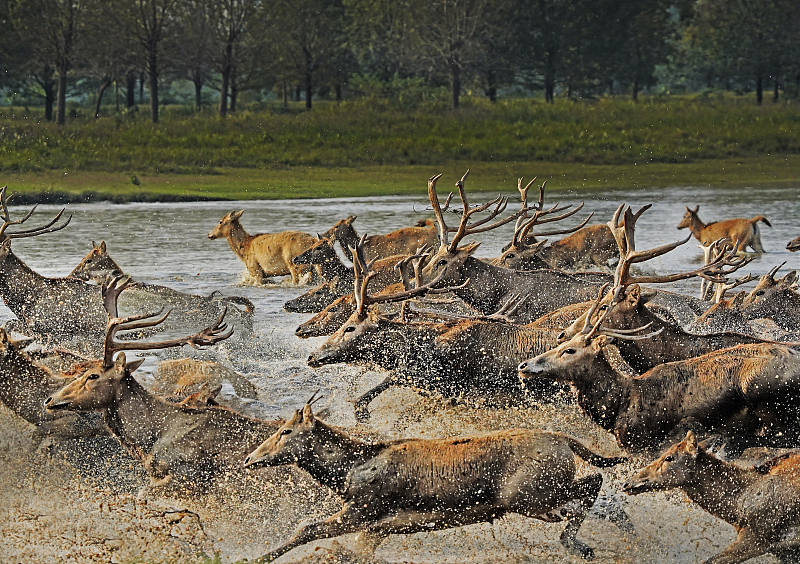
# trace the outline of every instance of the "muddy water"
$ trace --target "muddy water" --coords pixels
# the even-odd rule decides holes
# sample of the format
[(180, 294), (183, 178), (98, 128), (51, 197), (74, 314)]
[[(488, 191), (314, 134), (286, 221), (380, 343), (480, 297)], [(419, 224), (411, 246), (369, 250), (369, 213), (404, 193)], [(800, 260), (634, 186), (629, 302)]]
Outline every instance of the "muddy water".
[[(206, 234), (230, 209), (246, 209), (241, 222), (250, 233), (296, 229), (313, 233), (326, 230), (336, 220), (355, 213), (358, 233), (382, 233), (427, 217), (424, 200), (413, 196), (268, 202), (104, 205), (69, 205), (73, 223), (64, 231), (34, 239), (14, 241), (14, 252), (36, 271), (49, 276), (66, 275), (91, 248), (91, 241), (104, 240), (117, 263), (138, 279), (196, 293), (220, 292), (248, 296), (256, 305), (256, 338), (243, 348), (223, 347), (206, 355), (245, 373), (259, 389), (259, 401), (249, 407), (263, 417), (287, 416), (317, 389), (322, 390), (331, 423), (348, 427), (361, 435), (386, 438), (403, 436), (440, 437), (520, 426), (571, 432), (607, 455), (616, 453), (615, 442), (574, 408), (478, 410), (462, 406), (447, 406), (407, 390), (390, 390), (371, 403), (372, 421), (356, 426), (349, 400), (381, 380), (382, 374), (364, 369), (335, 366), (313, 371), (305, 366), (305, 358), (323, 339), (297, 340), (293, 329), (309, 316), (285, 313), (281, 304), (304, 290), (279, 279), (263, 287), (243, 283), (243, 267), (224, 241), (208, 241)], [(269, 546), (281, 542), (302, 519), (330, 514), (336, 509), (336, 499), (299, 472), (261, 472), (201, 500), (159, 500), (168, 509), (137, 510), (131, 496), (143, 478), (133, 467), (125, 484), (110, 483), (98, 472), (76, 471), (65, 445), (50, 452), (31, 449), (30, 430), (4, 410), (0, 412), (0, 455), (4, 469), (0, 486), (0, 549), (15, 562), (50, 562), (182, 558), (196, 548), (218, 553), (225, 562), (258, 556)], [(759, 275), (784, 260), (788, 269), (800, 265), (800, 257), (785, 251), (786, 242), (800, 234), (798, 189), (747, 189), (684, 188), (585, 192), (548, 190), (548, 202), (575, 203), (583, 200), (598, 222), (605, 222), (619, 203), (654, 205), (637, 224), (637, 247), (643, 249), (675, 241), (688, 234), (675, 229), (687, 205), (699, 205), (702, 219), (766, 215), (774, 227), (761, 226), (766, 253), (744, 269)], [(619, 495), (639, 534), (627, 535), (606, 521), (588, 520), (579, 535), (596, 550), (598, 562), (689, 562), (705, 560), (733, 539), (733, 530), (673, 493), (629, 498)], [(448, 531), (391, 538), (376, 553), (381, 560), (421, 562), (548, 562), (581, 561), (566, 554), (557, 540), (563, 526), (510, 517), (495, 522)], [(282, 561), (342, 559), (350, 537), (320, 543), (288, 554)], [(702, 255), (692, 241), (652, 263), (651, 268), (660, 273), (695, 267)], [(646, 459), (637, 456), (629, 463), (606, 472), (606, 493), (615, 496), (626, 476)], [(480, 256), (495, 256), (510, 237), (510, 227), (481, 236)], [(156, 359), (150, 356), (141, 373), (142, 380), (150, 379)], [(677, 289), (696, 295), (698, 282), (683, 282)], [(34, 217), (44, 217), (57, 208), (43, 205)]]

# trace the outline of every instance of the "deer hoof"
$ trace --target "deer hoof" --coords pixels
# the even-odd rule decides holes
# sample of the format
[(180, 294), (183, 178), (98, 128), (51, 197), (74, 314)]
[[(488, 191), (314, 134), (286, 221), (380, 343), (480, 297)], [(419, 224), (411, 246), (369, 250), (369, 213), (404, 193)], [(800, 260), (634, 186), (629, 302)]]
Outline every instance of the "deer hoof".
[(354, 416), (357, 421), (362, 423), (370, 421), (370, 413), (367, 406), (356, 406), (354, 410)]

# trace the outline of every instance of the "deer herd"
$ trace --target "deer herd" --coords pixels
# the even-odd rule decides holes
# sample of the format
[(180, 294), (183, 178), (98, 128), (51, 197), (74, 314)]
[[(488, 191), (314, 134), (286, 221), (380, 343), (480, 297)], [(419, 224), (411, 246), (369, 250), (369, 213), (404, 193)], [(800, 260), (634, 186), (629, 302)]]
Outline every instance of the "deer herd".
[[(298, 338), (327, 337), (306, 361), (311, 368), (342, 363), (380, 367), (385, 380), (353, 400), (358, 423), (370, 420), (369, 404), (391, 386), (404, 386), (447, 402), (465, 402), (489, 410), (504, 406), (575, 405), (633, 456), (666, 452), (623, 484), (629, 495), (681, 487), (696, 504), (736, 527), (737, 540), (707, 562), (740, 562), (768, 552), (784, 562), (800, 562), (800, 450), (800, 390), (800, 300), (794, 271), (777, 278), (780, 264), (761, 277), (754, 289), (727, 298), (725, 293), (755, 278), (732, 276), (763, 250), (757, 223), (771, 224), (764, 216), (703, 223), (690, 207), (677, 228), (690, 228), (690, 238), (650, 249), (635, 249), (636, 222), (650, 206), (637, 211), (621, 204), (607, 223), (588, 225), (592, 213), (575, 228), (553, 227), (581, 210), (584, 206), (545, 205), (545, 183), (532, 204), (527, 195), (534, 182), (518, 182), (520, 206), (509, 212), (506, 196), (473, 206), (465, 189), (469, 170), (456, 184), (460, 208), (451, 210), (452, 192), (442, 202), (437, 192), (438, 174), (427, 181), (433, 219), (383, 235), (357, 235), (351, 215), (316, 237), (299, 231), (249, 235), (239, 222), (244, 210), (225, 215), (207, 238), (226, 238), (254, 281), (290, 274), (293, 282), (317, 280), (319, 285), (285, 304), (286, 311), (316, 314), (295, 330)], [(110, 434), (146, 471), (150, 481), (138, 496), (202, 494), (217, 481), (260, 468), (294, 464), (342, 498), (341, 512), (301, 526), (289, 540), (258, 559), (269, 562), (306, 543), (357, 532), (356, 548), (370, 556), (387, 536), (490, 522), (510, 512), (549, 522), (567, 521), (559, 542), (570, 552), (590, 560), (594, 550), (576, 536), (601, 492), (602, 473), (577, 478), (576, 457), (602, 469), (627, 459), (601, 456), (568, 435), (521, 428), (463, 437), (364, 442), (322, 421), (312, 409), (315, 396), (286, 420), (262, 421), (216, 403), (220, 379), (203, 363), (171, 360), (176, 376), (148, 389), (133, 376), (142, 359), (128, 359), (125, 352), (183, 347), (206, 348), (253, 332), (253, 303), (244, 297), (200, 296), (133, 281), (110, 256), (103, 241), (65, 278), (48, 278), (36, 273), (11, 251), (12, 240), (62, 230), (71, 222), (60, 214), (41, 227), (22, 228), (34, 210), (12, 221), (5, 187), (0, 192), (0, 297), (17, 318), (0, 330), (0, 403), (36, 427), (35, 437), (54, 440)], [(687, 243), (693, 234), (705, 249), (704, 265), (681, 272), (655, 275), (640, 265)], [(514, 228), (510, 242), (494, 260), (475, 257), (479, 243), (467, 238), (511, 224)], [(727, 457), (737, 457), (752, 446), (774, 455), (755, 464), (728, 461), (708, 448), (711, 441), (724, 443)], [(692, 278), (703, 280), (700, 299), (667, 290), (662, 284)], [(257, 390), (245, 377), (228, 377), (242, 395), (253, 397)], [(187, 336), (153, 341), (161, 330), (186, 331), (197, 331)], [(800, 236), (786, 248), (800, 250)]]

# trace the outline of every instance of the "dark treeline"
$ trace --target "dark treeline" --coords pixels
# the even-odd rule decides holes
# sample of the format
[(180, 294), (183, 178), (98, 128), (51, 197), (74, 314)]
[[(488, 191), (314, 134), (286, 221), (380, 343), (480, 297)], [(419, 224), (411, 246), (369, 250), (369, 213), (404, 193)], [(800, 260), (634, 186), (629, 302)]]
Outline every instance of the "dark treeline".
[(241, 92), (274, 92), (282, 101), (301, 100), (311, 109), (314, 97), (397, 96), (411, 89), (448, 87), (455, 108), (463, 92), (481, 92), (491, 99), (517, 92), (542, 91), (546, 100), (622, 94), (633, 97), (655, 88), (683, 91), (716, 88), (754, 93), (759, 104), (767, 90), (775, 100), (784, 92), (796, 98), (800, 92), (800, 2), (793, 0), (436, 0), (121, 0), (0, 0), (0, 85), (12, 100), (41, 101), (47, 119), (65, 123), (67, 98), (87, 94), (95, 101), (95, 117), (109, 88), (116, 91), (115, 101), (130, 108), (149, 99), (152, 121), (159, 121), (159, 88), (180, 79), (193, 83), (197, 110), (212, 91), (218, 93), (220, 117), (236, 110)]

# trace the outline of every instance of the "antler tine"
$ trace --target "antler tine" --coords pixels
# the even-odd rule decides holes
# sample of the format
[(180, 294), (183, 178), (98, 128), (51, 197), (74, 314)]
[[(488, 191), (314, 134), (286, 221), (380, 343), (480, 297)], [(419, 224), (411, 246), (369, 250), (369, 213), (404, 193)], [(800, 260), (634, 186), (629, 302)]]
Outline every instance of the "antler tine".
[(380, 294), (373, 296), (368, 296), (365, 291), (364, 298), (364, 306), (377, 303), (388, 303), (402, 301), (431, 292), (432, 293), (442, 293), (446, 291), (450, 291), (455, 288), (438, 289), (434, 290), (433, 287), (441, 281), (446, 274), (446, 270), (442, 270), (436, 278), (427, 284), (408, 290), (403, 291), (390, 294)]
[(714, 303), (719, 303), (723, 299), (726, 292), (741, 285), (757, 279), (757, 277), (751, 273), (748, 273), (747, 275), (734, 280), (733, 282), (721, 284), (717, 284), (714, 295)]
[(660, 334), (664, 329), (663, 327), (653, 332), (641, 335), (635, 335), (633, 332), (644, 330), (652, 325), (652, 322), (643, 326), (629, 330), (622, 330), (600, 329), (599, 334), (615, 337), (624, 340), (643, 340), (651, 338)]
[(587, 339), (591, 337), (608, 314), (611, 308), (610, 305), (607, 309), (603, 316), (599, 319), (597, 323), (592, 324), (592, 317), (599, 307), (602, 300), (610, 284), (606, 283), (598, 290), (598, 295), (594, 302), (587, 312), (583, 328), (581, 329), (580, 334), (586, 335)]
[[(438, 195), (436, 191), (436, 183), (443, 174), (438, 174), (428, 179), (428, 191), (429, 197), (433, 210), (437, 226), (440, 244), (441, 247), (448, 247), (448, 228), (444, 220), (442, 208), (439, 202)], [(450, 201), (452, 197), (452, 192), (448, 197), (445, 203), (445, 209), (449, 206)]]
[(774, 277), (775, 275), (780, 269), (782, 267), (786, 264), (786, 260), (769, 271), (766, 275), (771, 282), (774, 282)]
[[(524, 223), (520, 237), (521, 242), (527, 238), (531, 229), (537, 225), (542, 225), (546, 223), (556, 222), (569, 217), (581, 210), (585, 204), (583, 202), (576, 207), (561, 215), (551, 217), (541, 218), (550, 214), (569, 208), (570, 206), (566, 205), (560, 207), (557, 205), (550, 209), (543, 212), (539, 211), (535, 212), (534, 216)], [(586, 225), (595, 212), (592, 212), (583, 222), (576, 227), (563, 230), (558, 230), (539, 233), (534, 233), (533, 236), (546, 236), (574, 232)]]
[[(708, 264), (691, 271), (684, 272), (665, 275), (641, 276), (634, 277), (628, 275), (623, 284), (628, 284), (637, 283), (641, 284), (652, 283), (664, 283), (677, 281), (696, 276), (700, 277), (715, 283), (725, 283), (728, 275), (755, 259), (752, 257), (740, 257), (736, 255), (738, 249), (738, 245), (730, 252), (720, 256)], [(725, 267), (729, 267), (726, 271)]]
[[(73, 216), (71, 214), (62, 225), (52, 227), (61, 217), (66, 209), (62, 208), (54, 218), (46, 225), (26, 230), (17, 231), (13, 233), (9, 233), (6, 235), (10, 238), (24, 238), (57, 231), (65, 228), (70, 222)], [(31, 215), (32, 211), (18, 223), (21, 223)]]
[(104, 307), (109, 318), (118, 318), (118, 308), (117, 304), (118, 298), (122, 291), (131, 285), (132, 281), (129, 276), (123, 275), (106, 279), (101, 288), (101, 293), (103, 300)]
[(534, 236), (539, 237), (573, 233), (586, 226), (586, 225), (593, 216), (594, 212), (591, 212), (586, 219), (576, 226), (571, 228), (561, 230), (557, 230), (545, 231), (539, 233), (535, 233)]
[(311, 405), (322, 398), (322, 396), (317, 394), (320, 394), (321, 389), (317, 389), (312, 395), (305, 403), (305, 405)]
[[(412, 263), (416, 275), (419, 269), (419, 259), (429, 255), (425, 252), (425, 246), (418, 248), (417, 254), (406, 256), (395, 264), (394, 268), (400, 275), (404, 288), (409, 289), (411, 286), (411, 282), (406, 272), (406, 268), (409, 263)], [(417, 261), (416, 264), (412, 261)]]

